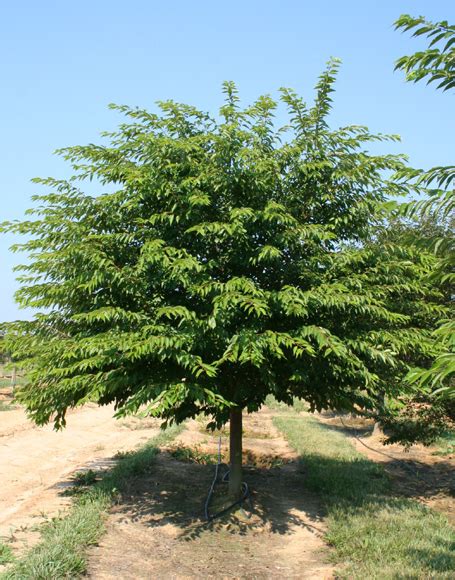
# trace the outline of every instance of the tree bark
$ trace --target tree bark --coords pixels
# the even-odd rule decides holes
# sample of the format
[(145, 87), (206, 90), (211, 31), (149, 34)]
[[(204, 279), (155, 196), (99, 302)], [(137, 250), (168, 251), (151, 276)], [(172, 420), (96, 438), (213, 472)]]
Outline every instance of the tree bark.
[(11, 383), (13, 397), (15, 395), (16, 379), (17, 381), (16, 372), (16, 368), (14, 365), (12, 372), (11, 379)]
[(375, 422), (373, 429), (372, 436), (378, 436), (383, 435), (383, 433), (382, 426), (380, 422)]
[[(385, 402), (385, 393), (381, 392), (378, 396), (377, 399), (378, 403), (377, 404), (377, 410), (380, 411), (384, 408)], [(372, 435), (375, 436), (383, 435), (382, 424), (378, 421), (376, 421), (373, 430)]]
[(230, 461), (229, 484), (229, 494), (232, 499), (237, 501), (241, 496), (242, 470), (242, 409), (238, 407), (233, 407), (230, 412)]

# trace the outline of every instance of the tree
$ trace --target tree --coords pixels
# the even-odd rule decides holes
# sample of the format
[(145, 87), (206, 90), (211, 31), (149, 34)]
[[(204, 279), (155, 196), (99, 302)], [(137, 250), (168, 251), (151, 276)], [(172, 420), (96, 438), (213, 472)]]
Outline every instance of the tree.
[[(383, 425), (391, 430), (388, 441), (403, 443), (407, 445), (417, 442), (429, 444), (455, 425), (455, 393), (453, 380), (455, 371), (453, 303), (453, 290), (455, 259), (453, 234), (455, 199), (451, 185), (455, 176), (455, 166), (435, 167), (427, 171), (407, 169), (394, 175), (408, 184), (412, 181), (422, 199), (401, 204), (396, 215), (392, 217), (393, 229), (380, 237), (409, 248), (414, 247), (416, 251), (432, 253), (437, 261), (433, 269), (423, 276), (425, 283), (432, 284), (445, 298), (446, 313), (436, 321), (436, 328), (431, 336), (435, 347), (435, 357), (430, 365), (421, 362), (409, 371), (405, 379), (414, 390), (380, 411), (378, 417)], [(439, 82), (437, 88), (447, 90), (455, 87), (455, 27), (446, 22), (432, 23), (421, 17), (402, 15), (394, 25), (406, 31), (415, 29), (413, 36), (426, 36), (430, 41), (428, 49), (399, 59), (395, 68), (406, 72), (406, 80), (416, 82), (427, 79), (427, 83)]]
[[(381, 427), (386, 429), (385, 442), (409, 445), (417, 442), (431, 444), (455, 424), (455, 407), (449, 399), (441, 396), (442, 391), (435, 392), (434, 383), (420, 378), (428, 375), (436, 379), (435, 369), (438, 361), (445, 360), (447, 355), (447, 347), (443, 340), (436, 339), (440, 320), (437, 316), (430, 322), (427, 329), (436, 328), (433, 333), (429, 332), (427, 336), (429, 352), (433, 341), (433, 358), (429, 366), (428, 360), (420, 360), (417, 367), (412, 368), (404, 379), (413, 387), (407, 392), (404, 388), (401, 396), (383, 403), (373, 415)], [(380, 227), (375, 230), (373, 239), (370, 243), (371, 248), (381, 251), (385, 244), (391, 244), (396, 248), (406, 252), (415, 269), (416, 276), (414, 282), (417, 288), (424, 283), (427, 295), (432, 287), (434, 299), (440, 300), (442, 318), (447, 318), (451, 311), (453, 296), (453, 288), (442, 274), (445, 260), (432, 251), (435, 241), (450, 234), (453, 228), (453, 216), (431, 215), (426, 214), (409, 218), (394, 214)], [(430, 269), (419, 266), (422, 261), (430, 260), (433, 264)]]
[(417, 82), (427, 78), (427, 84), (437, 82), (437, 89), (447, 90), (455, 88), (455, 26), (445, 21), (434, 23), (427, 20), (422, 16), (415, 17), (405, 14), (399, 17), (395, 24), (395, 28), (405, 31), (414, 30), (413, 37), (426, 36), (430, 41), (428, 48), (408, 56), (401, 57), (396, 63), (395, 69), (403, 70), (406, 74), (406, 81)]
[[(433, 167), (428, 171), (407, 171), (407, 179), (416, 179), (416, 186), (426, 186), (428, 195), (425, 199), (404, 204), (401, 211), (405, 216), (419, 220), (452, 220), (449, 227), (445, 231), (423, 240), (424, 245), (440, 257), (439, 267), (432, 275), (433, 280), (446, 284), (450, 296), (453, 302), (453, 285), (455, 281), (455, 242), (453, 234), (453, 217), (455, 210), (455, 193), (451, 186), (455, 176), (455, 166)], [(431, 41), (427, 49), (408, 56), (401, 57), (397, 62), (395, 68), (406, 72), (406, 80), (415, 82), (428, 78), (427, 83), (438, 82), (437, 88), (444, 90), (455, 89), (455, 27), (446, 21), (435, 23), (429, 22), (423, 17), (414, 17), (402, 14), (395, 24), (396, 28), (407, 30), (415, 29), (413, 36), (425, 35)], [(424, 387), (431, 387), (435, 395), (455, 400), (455, 386), (454, 382), (455, 364), (455, 323), (452, 315), (443, 320), (435, 332), (435, 337), (442, 347), (442, 352), (429, 369), (415, 369), (408, 375), (411, 381)]]
[[(289, 124), (277, 128), (274, 119), (278, 103), (266, 95), (242, 110), (234, 84), (224, 83), (225, 100), (218, 119), (189, 106), (169, 101), (159, 103), (161, 115), (122, 106), (112, 106), (129, 120), (107, 136), (109, 144), (67, 148), (60, 152), (76, 172), (71, 180), (37, 179), (52, 192), (34, 198), (41, 204), (33, 210), (35, 220), (4, 224), (4, 229), (27, 235), (30, 239), (15, 248), (30, 253), (30, 263), (22, 267), (21, 288), (16, 296), (21, 305), (45, 310), (31, 322), (17, 322), (8, 328), (8, 344), (16, 359), (28, 368), (29, 381), (18, 395), (38, 425), (53, 420), (57, 427), (64, 425), (66, 409), (92, 401), (100, 404), (115, 403), (118, 416), (143, 410), (168, 422), (179, 422), (202, 413), (211, 417), (210, 427), (231, 423), (230, 494), (240, 494), (242, 410), (256, 411), (270, 393), (285, 403), (296, 397), (307, 400), (312, 409), (372, 409), (380, 391), (396, 395), (412, 360), (426, 361), (434, 354), (427, 324), (443, 311), (434, 290), (416, 282), (416, 271), (432, 269), (431, 259), (417, 257), (417, 269), (404, 252), (385, 247), (379, 252), (364, 251), (361, 246), (381, 214), (381, 205), (388, 197), (408, 193), (411, 187), (386, 176), (406, 168), (403, 156), (368, 154), (365, 143), (395, 138), (372, 134), (362, 125), (331, 130), (327, 121), (338, 63), (333, 60), (317, 82), (315, 104), (309, 108), (293, 90), (281, 89), (280, 100), (289, 111)], [(92, 179), (116, 191), (92, 197), (81, 191), (77, 183)]]

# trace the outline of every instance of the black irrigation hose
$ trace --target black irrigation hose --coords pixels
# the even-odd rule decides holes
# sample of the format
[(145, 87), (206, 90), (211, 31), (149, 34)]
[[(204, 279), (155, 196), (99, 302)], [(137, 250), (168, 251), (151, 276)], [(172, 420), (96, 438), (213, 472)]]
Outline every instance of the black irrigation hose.
[[(356, 427), (351, 427), (346, 425), (341, 416), (339, 418), (342, 424), (347, 430), (351, 431), (353, 437), (366, 448), (378, 454), (382, 455), (391, 459), (399, 463), (406, 469), (414, 476), (418, 478), (420, 474), (418, 473), (417, 469), (408, 464), (407, 460), (404, 460), (392, 455), (376, 449), (368, 445), (358, 436)], [(419, 464), (423, 463), (416, 460), (409, 460), (415, 465)]]
[[(245, 481), (241, 483), (242, 491), (242, 496), (237, 500), (215, 514), (209, 514), (209, 507), (214, 491), (215, 486), (218, 480), (219, 469), (222, 464), (221, 461), (221, 437), (219, 438), (218, 455), (218, 462), (215, 469), (215, 473), (205, 504), (205, 517), (209, 522), (218, 517), (225, 514), (237, 505), (242, 504), (247, 498), (250, 502), (250, 509), (251, 507), (251, 500), (248, 486)], [(229, 477), (229, 470), (227, 470), (221, 479), (222, 484), (223, 483), (227, 482)]]

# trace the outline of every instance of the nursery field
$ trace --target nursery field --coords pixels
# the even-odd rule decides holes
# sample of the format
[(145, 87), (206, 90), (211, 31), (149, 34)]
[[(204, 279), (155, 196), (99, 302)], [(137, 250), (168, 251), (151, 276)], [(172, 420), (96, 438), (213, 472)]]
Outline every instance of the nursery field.
[[(33, 427), (18, 408), (0, 414), (0, 560), (5, 578), (59, 578), (86, 575), (91, 578), (301, 578), (452, 578), (455, 572), (454, 454), (449, 445), (427, 449), (417, 445), (408, 452), (398, 447), (384, 447), (379, 438), (370, 436), (371, 426), (329, 415), (312, 416), (299, 408), (289, 408), (272, 402), (258, 413), (244, 417), (244, 477), (252, 494), (249, 502), (207, 523), (203, 509), (219, 455), (227, 461), (228, 431), (207, 433), (203, 418), (186, 422), (184, 426), (160, 433), (158, 422), (148, 419), (113, 420), (113, 408), (88, 406), (70, 413), (66, 430), (56, 433), (50, 428)], [(211, 514), (224, 507), (226, 485), (219, 482), (209, 509)]]

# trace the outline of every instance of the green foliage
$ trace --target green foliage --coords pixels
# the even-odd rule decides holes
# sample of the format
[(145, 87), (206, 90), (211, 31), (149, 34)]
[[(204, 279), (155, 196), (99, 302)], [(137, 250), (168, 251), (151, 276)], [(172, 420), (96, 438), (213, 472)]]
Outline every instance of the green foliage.
[(75, 578), (83, 574), (86, 568), (83, 550), (97, 542), (104, 528), (104, 523), (100, 513), (107, 507), (106, 497), (103, 504), (98, 498), (77, 505), (66, 518), (54, 520), (45, 527), (42, 533), (42, 542), (32, 549), (27, 558), (17, 560), (12, 569), (1, 576), (6, 580), (15, 580), (32, 578), (38, 580), (47, 580), (51, 578)]
[(454, 550), (455, 534), (453, 529), (442, 515), (434, 512), (414, 501), (391, 497), (388, 479), (383, 469), (357, 452), (342, 433), (336, 432), (312, 418), (286, 413), (275, 418), (274, 423), (285, 435), (291, 445), (301, 456), (305, 479), (305, 486), (320, 494), (327, 511), (328, 530), (326, 538), (335, 549), (335, 558), (340, 567), (337, 573), (338, 578), (391, 578), (452, 578), (455, 564)]
[(10, 563), (14, 561), (14, 557), (11, 548), (7, 545), (0, 541), (0, 565), (4, 565)]
[[(411, 219), (448, 221), (451, 226), (447, 231), (421, 241), (426, 248), (431, 250), (440, 258), (438, 266), (432, 274), (432, 279), (447, 286), (450, 297), (453, 302), (453, 286), (455, 279), (455, 246), (453, 232), (453, 217), (455, 213), (455, 199), (454, 190), (450, 188), (455, 176), (455, 166), (433, 167), (428, 171), (406, 171), (398, 176), (407, 181), (414, 180), (417, 187), (423, 186), (426, 190), (427, 195), (424, 199), (404, 204), (400, 209), (402, 214)], [(439, 82), (437, 88), (447, 90), (455, 87), (455, 27), (446, 22), (432, 23), (422, 17), (414, 18), (408, 15), (403, 15), (396, 21), (396, 27), (405, 30), (415, 29), (413, 36), (426, 36), (431, 41), (427, 50), (399, 59), (396, 68), (406, 71), (407, 80), (418, 81), (427, 77), (429, 82)], [(411, 370), (408, 376), (410, 382), (424, 389), (431, 389), (436, 399), (443, 398), (453, 400), (447, 404), (453, 408), (452, 404), (455, 397), (454, 379), (455, 367), (455, 323), (452, 314), (442, 318), (434, 336), (440, 352), (432, 366), (428, 368), (418, 368)]]
[(180, 461), (196, 463), (205, 465), (212, 464), (216, 464), (218, 460), (218, 453), (208, 453), (203, 451), (197, 446), (191, 447), (187, 447), (183, 445), (179, 444), (174, 447), (170, 450), (170, 454), (176, 459)]
[[(116, 403), (119, 416), (145, 408), (146, 413), (179, 422), (202, 413), (212, 417), (212, 428), (226, 422), (231, 405), (256, 411), (270, 394), (288, 405), (296, 398), (307, 401), (312, 409), (373, 408), (378, 392), (399, 393), (402, 378), (412, 364), (426, 363), (438, 353), (427, 336), (435, 321), (446, 314), (437, 291), (422, 280), (435, 267), (431, 256), (389, 246), (363, 250), (362, 245), (382, 216), (382, 204), (392, 196), (409, 194), (413, 186), (389, 176), (407, 170), (402, 155), (370, 155), (364, 147), (371, 141), (397, 140), (396, 136), (373, 135), (362, 125), (333, 130), (327, 125), (338, 62), (333, 60), (317, 82), (315, 104), (309, 107), (291, 89), (281, 89), (279, 103), (266, 95), (242, 110), (234, 83), (224, 83), (225, 100), (217, 119), (188, 105), (160, 101), (160, 114), (113, 105), (128, 118), (116, 132), (107, 134), (108, 144), (66, 148), (59, 153), (73, 166), (74, 177), (66, 182), (49, 178), (35, 180), (52, 191), (37, 198), (32, 220), (5, 224), (3, 228), (29, 237), (14, 248), (28, 253), (31, 261), (21, 268), (21, 287), (16, 298), (25, 306), (43, 310), (33, 321), (9, 325), (6, 342), (14, 358), (27, 368), (28, 384), (17, 394), (37, 423), (64, 424), (66, 409), (89, 402)], [(116, 191), (92, 197), (83, 193), (78, 184), (89, 179)], [(280, 103), (288, 109), (289, 123), (276, 128), (275, 113)]]
[(445, 21), (434, 23), (427, 20), (423, 17), (413, 17), (409, 15), (401, 15), (395, 23), (395, 27), (404, 31), (414, 30), (413, 37), (426, 36), (430, 41), (428, 48), (408, 56), (403, 56), (397, 61), (395, 69), (403, 70), (406, 74), (406, 80), (416, 82), (426, 78), (428, 83), (437, 82), (437, 88), (448, 90), (455, 87), (455, 26)]
[[(455, 403), (452, 384), (453, 370), (453, 348), (454, 332), (449, 330), (453, 323), (449, 318), (445, 323), (443, 315), (438, 322), (439, 327), (426, 338), (435, 350), (436, 357), (430, 366), (424, 365), (412, 368), (405, 378), (414, 390), (376, 411), (375, 417), (389, 433), (387, 439), (389, 443), (398, 442), (409, 445), (415, 442), (431, 444), (455, 423)], [(447, 252), (447, 245), (442, 251), (442, 244), (437, 245), (438, 240), (449, 239), (453, 231), (453, 217), (432, 213), (413, 211), (409, 215), (392, 217), (384, 223), (384, 227), (375, 232), (374, 244), (394, 243), (420, 253), (434, 253), (435, 265), (430, 274), (421, 280), (437, 291), (449, 317), (453, 307), (453, 285), (448, 276), (450, 256)]]
[(433, 444), (450, 429), (455, 427), (455, 406), (452, 400), (442, 397), (438, 397), (422, 388), (421, 392), (394, 402), (395, 404), (379, 412), (377, 418), (385, 429), (390, 432), (385, 443), (399, 443), (408, 446), (417, 442), (426, 445)]
[(437, 450), (434, 453), (434, 455), (446, 456), (449, 455), (455, 455), (455, 431), (447, 431), (441, 438), (436, 441)]
[(96, 482), (97, 478), (97, 473), (90, 469), (86, 471), (76, 472), (72, 478), (75, 486), (79, 486), (84, 487), (92, 485)]

